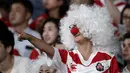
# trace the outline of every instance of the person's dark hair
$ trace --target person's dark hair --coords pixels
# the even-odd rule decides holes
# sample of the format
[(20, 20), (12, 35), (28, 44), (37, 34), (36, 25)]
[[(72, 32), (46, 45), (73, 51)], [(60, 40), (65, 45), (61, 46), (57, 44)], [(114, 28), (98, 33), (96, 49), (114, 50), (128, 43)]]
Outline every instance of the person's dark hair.
[(12, 32), (8, 30), (8, 29), (5, 23), (0, 20), (0, 35), (1, 33), (0, 37), (0, 41), (4, 46), (6, 48), (10, 46), (12, 47), (12, 49), (10, 53), (11, 56), (13, 54), (14, 42), (14, 37)]
[(89, 5), (93, 5), (94, 4), (94, 0), (90, 0), (90, 1)]
[(70, 4), (70, 0), (62, 0), (63, 2), (63, 4), (60, 8), (59, 12), (59, 16), (62, 17), (66, 15), (66, 13), (69, 9)]
[[(45, 20), (40, 29), (39, 33), (42, 35), (43, 31), (44, 33), (43, 29), (46, 24), (46, 23), (50, 22), (54, 23), (57, 30), (58, 30), (58, 34), (59, 34), (59, 33), (60, 27), (59, 29), (60, 25), (59, 22), (60, 24), (60, 19), (51, 18), (47, 18), (49, 19)], [(56, 39), (55, 43), (61, 44), (60, 37), (60, 35), (58, 35), (58, 36)]]
[(130, 9), (130, 4), (128, 2), (123, 9), (121, 13), (120, 24), (123, 24), (123, 16), (124, 12), (126, 9)]
[(0, 8), (6, 11), (7, 12), (9, 12), (10, 4), (11, 3), (6, 2), (2, 1), (4, 2), (0, 2)]
[(124, 34), (123, 37), (123, 41), (126, 39), (130, 39), (130, 32), (128, 32)]
[(32, 3), (28, 0), (15, 0), (11, 3), (14, 4), (18, 3), (24, 6), (26, 11), (32, 14), (33, 14), (33, 7)]
[(5, 23), (1, 20), (0, 21), (0, 30), (8, 30), (8, 28)]
[[(70, 2), (70, 0), (62, 0), (63, 2), (64, 3), (60, 6), (59, 13), (59, 17), (61, 17), (61, 18), (65, 16), (67, 11), (69, 10)], [(45, 12), (48, 14), (49, 11), (45, 8)]]

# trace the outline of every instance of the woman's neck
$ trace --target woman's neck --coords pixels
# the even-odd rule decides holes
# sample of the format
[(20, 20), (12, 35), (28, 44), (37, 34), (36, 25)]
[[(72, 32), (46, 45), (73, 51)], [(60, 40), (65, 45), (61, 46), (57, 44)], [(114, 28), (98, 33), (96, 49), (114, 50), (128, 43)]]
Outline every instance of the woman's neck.
[(82, 44), (78, 45), (78, 49), (80, 53), (81, 53), (85, 60), (89, 60), (88, 59), (92, 53), (92, 44), (89, 40), (88, 42), (84, 42), (84, 44)]
[(49, 16), (55, 18), (60, 18), (59, 13), (59, 8), (56, 8), (49, 11)]

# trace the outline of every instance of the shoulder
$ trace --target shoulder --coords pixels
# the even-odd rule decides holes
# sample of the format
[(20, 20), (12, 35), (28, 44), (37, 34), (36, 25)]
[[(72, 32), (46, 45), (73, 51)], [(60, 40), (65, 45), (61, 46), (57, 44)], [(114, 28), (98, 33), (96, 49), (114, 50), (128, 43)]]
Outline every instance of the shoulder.
[(56, 44), (56, 46), (55, 47), (59, 49), (65, 49), (65, 45), (61, 44)]
[(19, 56), (14, 56), (14, 59), (16, 63), (18, 62), (23, 64), (23, 63), (27, 62), (31, 62), (32, 61), (28, 58), (23, 57)]
[(105, 51), (100, 51), (98, 52), (97, 53), (104, 56), (108, 56), (113, 57), (115, 55)]
[[(19, 70), (26, 70), (30, 68), (32, 64), (31, 60), (28, 58), (26, 58), (18, 56), (14, 56), (14, 68), (17, 68)], [(23, 69), (20, 69), (21, 68)]]
[(96, 54), (94, 58), (94, 59), (105, 60), (112, 60), (115, 56), (114, 55), (107, 52), (101, 51), (100, 52), (96, 52)]
[[(14, 58), (15, 60), (14, 65), (13, 69), (14, 68), (13, 70), (17, 70), (18, 72), (19, 73), (38, 73), (38, 72), (40, 68), (40, 66), (36, 64), (36, 65), (33, 63), (35, 62), (33, 62), (28, 58), (21, 57), (17, 56), (15, 56)], [(34, 68), (33, 64), (34, 65), (36, 66)]]

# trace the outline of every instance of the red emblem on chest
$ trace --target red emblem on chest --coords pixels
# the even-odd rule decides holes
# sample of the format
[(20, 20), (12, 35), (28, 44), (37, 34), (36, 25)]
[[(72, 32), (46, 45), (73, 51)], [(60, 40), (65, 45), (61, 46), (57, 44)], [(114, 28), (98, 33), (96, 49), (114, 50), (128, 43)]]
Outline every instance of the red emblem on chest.
[(96, 68), (98, 71), (104, 71), (104, 67), (101, 63), (97, 63)]

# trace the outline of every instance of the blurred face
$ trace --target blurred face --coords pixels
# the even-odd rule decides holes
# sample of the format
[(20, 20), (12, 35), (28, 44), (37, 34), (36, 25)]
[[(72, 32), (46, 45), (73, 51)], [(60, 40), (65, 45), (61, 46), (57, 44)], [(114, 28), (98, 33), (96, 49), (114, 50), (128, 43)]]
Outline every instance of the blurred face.
[(130, 62), (130, 39), (125, 39), (122, 46), (122, 51), (124, 59), (125, 60), (129, 62)]
[(0, 19), (1, 17), (8, 18), (8, 14), (4, 9), (0, 8)]
[(7, 51), (3, 44), (0, 42), (0, 64), (4, 59), (5, 61), (5, 59), (7, 56)]
[(15, 26), (19, 25), (28, 20), (27, 16), (28, 16), (26, 11), (23, 5), (19, 4), (20, 3), (16, 3), (11, 6), (11, 10), (9, 15), (9, 19), (10, 23), (14, 25)]
[(126, 30), (130, 32), (130, 9), (126, 9), (124, 12), (123, 17), (123, 24), (125, 24), (126, 28)]
[(44, 7), (48, 10), (54, 9), (60, 7), (63, 3), (63, 1), (61, 0), (42, 0), (43, 2)]
[(46, 43), (50, 44), (50, 45), (55, 43), (56, 40), (59, 33), (58, 34), (58, 30), (53, 22), (47, 22), (44, 27), (43, 30), (43, 35), (42, 33), (43, 41), (44, 39)]

